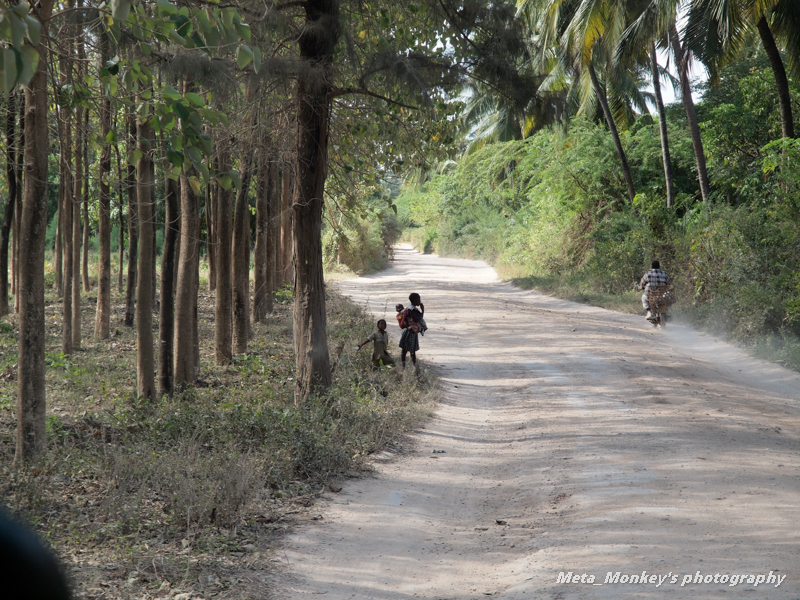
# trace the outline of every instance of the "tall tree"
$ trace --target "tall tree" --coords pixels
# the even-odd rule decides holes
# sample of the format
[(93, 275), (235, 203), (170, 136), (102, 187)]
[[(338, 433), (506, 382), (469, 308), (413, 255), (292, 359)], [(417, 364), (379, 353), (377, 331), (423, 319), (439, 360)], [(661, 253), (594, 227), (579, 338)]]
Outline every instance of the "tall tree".
[(253, 157), (249, 149), (245, 148), (240, 159), (241, 173), (241, 184), (237, 192), (234, 211), (232, 253), (232, 349), (235, 354), (246, 353), (250, 329), (249, 292), (250, 219), (249, 193)]
[(9, 242), (12, 226), (15, 216), (16, 193), (18, 182), (16, 159), (16, 90), (8, 95), (8, 104), (6, 114), (6, 168), (8, 192), (7, 200), (3, 218), (2, 231), (0, 235), (0, 317), (9, 313), (8, 294), (9, 290), (8, 279)]
[[(48, 172), (48, 129), (47, 124), (48, 104), (47, 81), (48, 56), (43, 45), (38, 45), (38, 63), (32, 77), (25, 90), (25, 150), (24, 201), (22, 205), (20, 231), (26, 234), (20, 238), (19, 258), (20, 274), (18, 293), (20, 298), (19, 321), (17, 404), (16, 462), (25, 460), (46, 448), (45, 340), (44, 261), (47, 222)], [(38, 28), (46, 32), (53, 8), (54, 0), (40, 0), (33, 18), (38, 22)], [(38, 39), (30, 40), (36, 45)]]
[(265, 322), (267, 311), (267, 298), (271, 295), (272, 291), (269, 286), (268, 269), (269, 206), (269, 160), (265, 149), (259, 153), (258, 166), (256, 201), (256, 225), (254, 258), (253, 322)]
[(181, 203), (180, 247), (179, 253), (178, 275), (175, 299), (174, 366), (174, 383), (176, 388), (182, 389), (196, 381), (196, 370), (194, 344), (195, 309), (197, 302), (197, 290), (195, 286), (195, 268), (198, 259), (199, 243), (197, 236), (199, 229), (199, 212), (198, 199), (189, 178), (195, 176), (196, 172), (192, 170), (180, 177)]
[[(111, 190), (110, 186), (111, 170), (111, 145), (108, 139), (112, 124), (112, 116), (110, 92), (101, 94), (99, 115), (100, 123), (100, 137), (102, 145), (99, 161), (98, 183), (99, 187), (98, 210), (98, 288), (94, 336), (98, 339), (108, 339), (110, 335), (111, 289)], [(109, 77), (110, 73), (107, 65), (111, 59), (110, 41), (106, 32), (99, 33), (100, 53), (100, 67), (101, 81)], [(122, 229), (120, 225), (120, 245), (122, 245)]]
[(295, 262), (294, 342), (297, 372), (295, 399), (304, 402), (316, 388), (329, 386), (332, 378), (327, 336), (321, 236), (322, 208), (327, 172), (328, 134), (333, 55), (341, 32), (338, 0), (309, 0), (304, 4), (305, 22), (299, 37), (299, 54), (303, 66), (298, 77), (296, 115), (296, 174), (293, 207), (293, 242)]
[(180, 217), (179, 207), (180, 199), (180, 187), (178, 181), (166, 176), (165, 185), (165, 208), (164, 245), (162, 255), (161, 278), (161, 296), (159, 310), (159, 356), (158, 369), (159, 391), (161, 395), (171, 395), (174, 388), (174, 352), (173, 339), (174, 335), (175, 269), (175, 261), (176, 249), (179, 239), (179, 232), (178, 225)]
[[(152, 316), (153, 302), (153, 278), (152, 273), (155, 269), (153, 249), (155, 213), (154, 207), (155, 201), (154, 163), (152, 154), (154, 145), (153, 129), (150, 123), (149, 114), (145, 113), (138, 123), (137, 129), (139, 158), (136, 166), (137, 176), (137, 204), (140, 236), (139, 247), (139, 269), (136, 293), (137, 376), (137, 392), (139, 396), (152, 399), (156, 396), (155, 381)], [(149, 101), (140, 95), (138, 102), (147, 108)]]
[[(128, 251), (128, 262), (125, 305), (125, 325), (131, 328), (134, 324), (136, 288), (137, 284), (139, 233), (139, 222), (136, 183), (136, 166), (128, 162), (126, 182), (126, 190), (128, 202), (128, 236), (129, 240)], [(129, 156), (136, 147), (136, 122), (134, 114), (130, 111), (127, 116), (127, 134), (126, 139)]]
[[(217, 365), (229, 364), (232, 357), (232, 332), (231, 328), (232, 308), (232, 282), (231, 278), (232, 250), (232, 242), (231, 223), (232, 219), (231, 200), (231, 190), (229, 186), (225, 189), (215, 182), (211, 185), (217, 186), (215, 206), (217, 210), (214, 244), (216, 246), (215, 255), (219, 266), (215, 292), (216, 296), (215, 313), (215, 357)], [(218, 172), (229, 172), (230, 168), (227, 148), (218, 149), (217, 168)]]
[(654, 96), (659, 119), (659, 128), (662, 153), (662, 161), (665, 178), (666, 190), (666, 206), (670, 208), (674, 207), (675, 201), (675, 192), (671, 158), (670, 156), (669, 143), (666, 114), (661, 91), (660, 76), (660, 70), (657, 58), (656, 44), (652, 42), (649, 54), (654, 91)]

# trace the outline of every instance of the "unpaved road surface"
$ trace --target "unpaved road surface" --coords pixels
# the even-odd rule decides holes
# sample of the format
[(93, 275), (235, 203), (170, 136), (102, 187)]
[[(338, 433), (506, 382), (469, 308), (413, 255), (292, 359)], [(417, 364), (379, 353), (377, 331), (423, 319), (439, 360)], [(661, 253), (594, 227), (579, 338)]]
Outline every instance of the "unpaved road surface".
[[(286, 541), (278, 599), (444, 599), (703, 598), (800, 599), (800, 375), (748, 357), (720, 340), (677, 325), (654, 332), (642, 318), (563, 301), (501, 283), (485, 263), (421, 255), (406, 247), (398, 250), (393, 269), (339, 284), (343, 292), (389, 321), (394, 345), (399, 337), (393, 306), (417, 290), (425, 305), (429, 331), (421, 341), (420, 361), (440, 376), (443, 397), (435, 418), (413, 434), (407, 451), (377, 462), (375, 476), (350, 481), (318, 508), (324, 519), (304, 523)], [(771, 577), (770, 582), (730, 584), (741, 575)], [(560, 572), (584, 576), (584, 583), (558, 583)], [(644, 571), (646, 584), (621, 582)], [(605, 582), (607, 573), (620, 573), (620, 583)], [(663, 579), (660, 586), (650, 582), (653, 574)]]

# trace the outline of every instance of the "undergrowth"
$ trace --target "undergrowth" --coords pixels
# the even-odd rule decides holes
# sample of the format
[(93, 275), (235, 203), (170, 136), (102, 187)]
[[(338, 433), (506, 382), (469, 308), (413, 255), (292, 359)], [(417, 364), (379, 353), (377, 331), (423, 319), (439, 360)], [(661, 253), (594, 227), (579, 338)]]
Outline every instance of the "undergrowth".
[[(288, 291), (281, 291), (266, 324), (255, 324), (249, 351), (224, 368), (213, 364), (213, 298), (201, 292), (199, 312), (201, 348), (200, 379), (197, 386), (152, 403), (135, 397), (135, 333), (116, 321), (111, 341), (98, 343), (91, 339), (94, 304), (83, 300), (84, 345), (70, 357), (60, 353), (60, 303), (51, 295), (47, 308), (48, 335), (47, 339), (48, 451), (25, 469), (13, 466), (16, 350), (16, 321), (7, 317), (0, 329), (0, 492), (4, 504), (46, 538), (68, 566), (81, 597), (125, 597), (166, 590), (202, 590), (226, 597), (263, 597), (263, 588), (232, 585), (232, 574), (242, 567), (238, 555), (244, 551), (251, 562), (261, 551), (267, 557), (271, 539), (290, 524), (293, 514), (325, 492), (339, 489), (339, 479), (358, 474), (373, 453), (396, 441), (432, 409), (434, 391), (430, 384), (386, 370), (372, 371), (368, 354), (357, 354), (350, 348), (372, 330), (372, 318), (331, 290), (327, 296), (329, 336), (335, 362), (334, 385), (324, 394), (296, 407), (294, 401), (294, 368), (291, 316)], [(121, 318), (122, 306), (118, 297), (114, 314)]]

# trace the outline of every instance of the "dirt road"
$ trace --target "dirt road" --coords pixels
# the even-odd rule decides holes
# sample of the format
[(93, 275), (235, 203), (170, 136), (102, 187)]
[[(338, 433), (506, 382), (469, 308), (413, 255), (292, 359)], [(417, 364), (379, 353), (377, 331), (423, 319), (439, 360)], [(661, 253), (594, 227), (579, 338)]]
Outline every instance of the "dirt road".
[[(748, 357), (730, 345), (677, 325), (655, 333), (642, 318), (563, 301), (501, 283), (485, 263), (425, 256), (401, 247), (391, 270), (339, 284), (344, 293), (390, 320), (390, 333), (398, 339), (393, 306), (414, 291), (421, 293), (430, 330), (421, 341), (421, 362), (439, 374), (444, 397), (435, 418), (414, 434), (409, 452), (377, 462), (375, 476), (351, 481), (319, 508), (324, 518), (304, 525), (286, 541), (280, 598), (441, 599), (705, 598), (800, 599), (800, 375)], [(568, 572), (583, 579), (583, 583), (563, 583)], [(619, 575), (618, 582), (606, 582), (608, 572)]]

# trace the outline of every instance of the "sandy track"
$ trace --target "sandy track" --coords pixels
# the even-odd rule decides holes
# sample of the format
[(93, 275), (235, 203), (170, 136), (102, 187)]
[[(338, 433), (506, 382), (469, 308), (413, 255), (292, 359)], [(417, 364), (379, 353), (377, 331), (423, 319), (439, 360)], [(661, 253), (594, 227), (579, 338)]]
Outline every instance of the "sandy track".
[[(642, 318), (559, 300), (498, 282), (494, 271), (482, 262), (429, 257), (401, 247), (391, 270), (339, 284), (343, 292), (381, 316), (393, 317), (393, 306), (414, 291), (421, 293), (430, 330), (421, 341), (420, 360), (440, 374), (444, 396), (435, 418), (413, 435), (410, 452), (377, 463), (375, 477), (351, 481), (320, 508), (325, 519), (304, 524), (286, 540), (279, 598), (458, 599), (494, 597), (503, 599), (642, 598), (758, 598), (793, 599), (800, 598), (800, 375), (748, 357), (729, 345), (677, 325), (655, 333)], [(558, 572), (593, 575), (602, 583), (607, 573), (673, 575), (661, 584), (557, 583)], [(686, 572), (703, 576), (753, 574), (787, 576), (781, 584), (681, 583)], [(391, 319), (389, 330), (396, 342), (399, 332)]]

